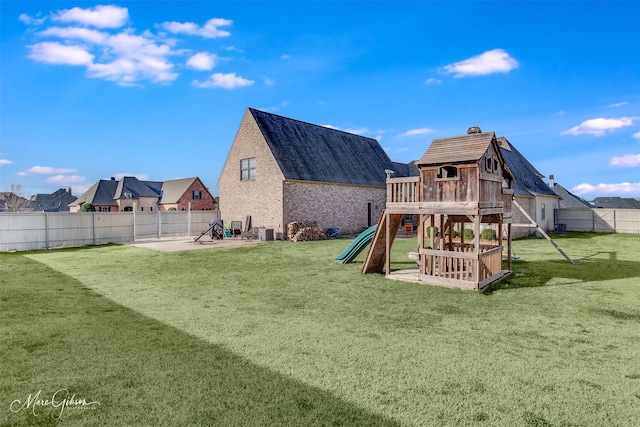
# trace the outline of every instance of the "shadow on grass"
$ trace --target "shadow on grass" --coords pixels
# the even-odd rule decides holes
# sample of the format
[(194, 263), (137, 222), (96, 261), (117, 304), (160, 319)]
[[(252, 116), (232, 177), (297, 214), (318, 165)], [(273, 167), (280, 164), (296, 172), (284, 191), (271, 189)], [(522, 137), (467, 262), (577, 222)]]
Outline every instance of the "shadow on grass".
[(501, 282), (492, 285), (490, 291), (530, 287), (561, 285), (599, 281), (634, 278), (640, 278), (640, 262), (619, 260), (616, 251), (596, 252), (588, 257), (580, 259), (578, 264), (570, 264), (562, 260), (529, 261), (513, 260), (512, 269), (513, 273)]
[(3, 344), (0, 348), (0, 404), (6, 407), (16, 399), (24, 399), (40, 390), (44, 400), (60, 389), (67, 389), (79, 399), (100, 402), (93, 410), (67, 410), (58, 421), (59, 409), (47, 404), (34, 409), (37, 417), (29, 410), (0, 413), (0, 425), (94, 425), (365, 425), (396, 426), (396, 422), (338, 398), (329, 393), (250, 362), (216, 345), (211, 344), (115, 303), (85, 287), (74, 279), (26, 257), (5, 257), (1, 270), (4, 278), (0, 287), (0, 332)]

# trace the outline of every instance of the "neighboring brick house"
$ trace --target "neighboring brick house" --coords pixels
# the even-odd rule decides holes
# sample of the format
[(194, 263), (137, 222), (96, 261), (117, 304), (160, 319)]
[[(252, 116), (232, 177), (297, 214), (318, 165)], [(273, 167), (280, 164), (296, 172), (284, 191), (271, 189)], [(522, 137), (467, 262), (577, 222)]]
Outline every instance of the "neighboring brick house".
[(222, 217), (225, 223), (235, 220), (245, 221), (246, 216), (251, 216), (252, 226), (271, 228), (277, 233), (282, 233), (290, 221), (316, 221), (320, 228), (340, 227), (343, 233), (354, 233), (376, 224), (386, 202), (386, 170), (393, 170), (396, 176), (407, 176), (409, 165), (391, 162), (377, 140), (249, 108), (244, 115), (218, 181)]
[(77, 212), (84, 203), (92, 203), (97, 211), (104, 212), (111, 212), (132, 211), (134, 207), (138, 211), (150, 211), (174, 209), (179, 210), (187, 210), (190, 205), (191, 210), (211, 210), (216, 209), (216, 203), (209, 191), (198, 177), (162, 181), (141, 181), (134, 177), (124, 177), (118, 181), (114, 178), (98, 181), (75, 201), (69, 205), (71, 212)]
[[(541, 179), (545, 177), (504, 137), (497, 138), (502, 156), (507, 166), (515, 178), (513, 185), (514, 197), (518, 203), (537, 223), (544, 231), (553, 231), (555, 226), (554, 219), (554, 211), (559, 208), (559, 196)], [(518, 227), (519, 224), (527, 224), (531, 222), (524, 216), (520, 210), (515, 207), (512, 210), (512, 237), (521, 237), (536, 233), (535, 227)]]

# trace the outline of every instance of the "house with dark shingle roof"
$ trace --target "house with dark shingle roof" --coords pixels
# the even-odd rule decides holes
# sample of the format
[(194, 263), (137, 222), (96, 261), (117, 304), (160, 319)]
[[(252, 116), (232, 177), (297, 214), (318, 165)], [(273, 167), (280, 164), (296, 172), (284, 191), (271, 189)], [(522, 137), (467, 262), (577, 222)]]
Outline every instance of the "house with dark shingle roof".
[(40, 193), (31, 197), (32, 206), (34, 211), (50, 212), (69, 212), (69, 204), (74, 202), (77, 198), (71, 194), (71, 189), (66, 190), (62, 188), (50, 194), (44, 194)]
[[(515, 146), (504, 137), (497, 137), (500, 148), (500, 152), (507, 166), (515, 178), (513, 184), (514, 198), (518, 203), (537, 223), (544, 231), (553, 231), (555, 227), (554, 211), (559, 208), (559, 196), (542, 180), (544, 176), (517, 150)], [(520, 227), (514, 226), (511, 237), (519, 237), (535, 233), (535, 227)], [(512, 221), (514, 225), (531, 223), (519, 210), (515, 207), (512, 211), (513, 216)]]
[(559, 206), (560, 209), (565, 208), (595, 208), (592, 204), (586, 200), (572, 193), (558, 183), (554, 183), (551, 188), (554, 193), (560, 197)]
[(593, 200), (593, 207), (601, 208), (618, 209), (640, 209), (640, 201), (633, 198), (611, 197), (598, 197)]
[(343, 233), (358, 232), (376, 223), (385, 205), (387, 171), (393, 171), (397, 177), (411, 172), (409, 166), (392, 162), (377, 140), (370, 138), (250, 108), (245, 112), (218, 181), (221, 216), (226, 223), (251, 216), (252, 226), (270, 228), (281, 234), (290, 221), (316, 221), (320, 228), (340, 227)]
[(83, 204), (88, 203), (93, 204), (97, 212), (111, 212), (132, 211), (135, 207), (136, 211), (150, 211), (174, 209), (179, 210), (211, 210), (216, 209), (216, 203), (209, 191), (198, 177), (161, 181), (148, 181), (140, 180), (134, 177), (124, 177), (119, 180), (112, 178), (108, 180), (100, 180), (69, 205), (72, 212), (78, 211)]

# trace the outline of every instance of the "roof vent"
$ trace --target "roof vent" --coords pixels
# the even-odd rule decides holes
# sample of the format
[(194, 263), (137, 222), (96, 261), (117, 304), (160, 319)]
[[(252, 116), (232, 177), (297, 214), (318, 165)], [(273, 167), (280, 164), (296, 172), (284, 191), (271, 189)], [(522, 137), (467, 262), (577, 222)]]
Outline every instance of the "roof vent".
[(477, 126), (473, 126), (468, 128), (467, 133), (468, 135), (473, 134), (477, 134), (482, 133), (481, 128)]

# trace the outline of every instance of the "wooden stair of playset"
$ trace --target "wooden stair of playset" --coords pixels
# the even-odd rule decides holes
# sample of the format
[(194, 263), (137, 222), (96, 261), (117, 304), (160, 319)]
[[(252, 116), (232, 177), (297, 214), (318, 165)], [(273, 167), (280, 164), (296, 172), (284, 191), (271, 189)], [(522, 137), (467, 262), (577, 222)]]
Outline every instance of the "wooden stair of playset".
[[(383, 210), (365, 260), (362, 267), (362, 273), (383, 273), (386, 259), (386, 238), (387, 226), (386, 222), (387, 216)], [(390, 247), (391, 247), (401, 226), (402, 220), (404, 215), (400, 214), (393, 214), (388, 216), (390, 227)]]

